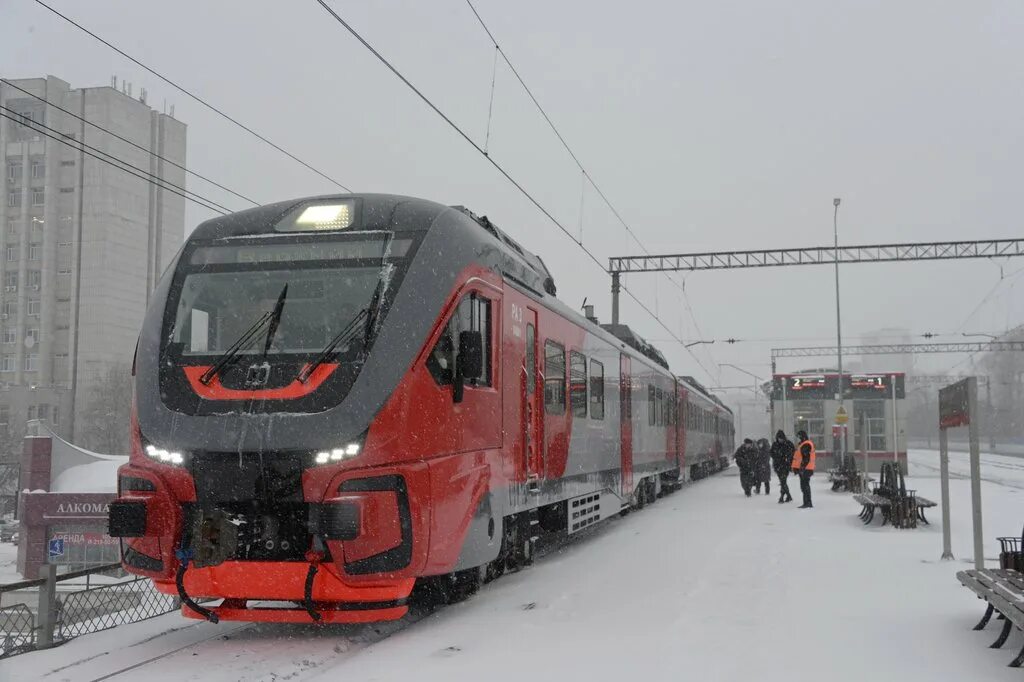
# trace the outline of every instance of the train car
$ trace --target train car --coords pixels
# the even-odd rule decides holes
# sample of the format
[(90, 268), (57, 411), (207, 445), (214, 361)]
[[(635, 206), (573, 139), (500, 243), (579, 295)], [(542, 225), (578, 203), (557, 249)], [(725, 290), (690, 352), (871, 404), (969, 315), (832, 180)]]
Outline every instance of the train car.
[(678, 379), (678, 399), (683, 408), (681, 419), (686, 440), (683, 450), (689, 480), (697, 480), (727, 468), (734, 448), (734, 431), (732, 414), (728, 407), (692, 376), (683, 376)]
[(543, 532), (573, 533), (651, 500), (689, 478), (690, 444), (697, 465), (723, 448), (706, 429), (732, 418), (722, 408), (690, 429), (690, 413), (714, 411), (713, 401), (671, 374), (662, 355), (623, 325), (601, 325), (561, 304), (546, 265), (486, 219), (461, 208), (407, 197), (368, 194), (318, 197), (283, 202), (209, 220), (193, 231), (154, 291), (135, 354), (130, 461), (119, 470), (118, 496), (110, 508), (110, 535), (121, 538), (124, 569), (151, 578), (160, 591), (181, 596), (186, 617), (283, 622), (364, 622), (401, 618), (416, 593), (452, 600), (473, 592), (484, 580), (531, 563), (536, 538)]

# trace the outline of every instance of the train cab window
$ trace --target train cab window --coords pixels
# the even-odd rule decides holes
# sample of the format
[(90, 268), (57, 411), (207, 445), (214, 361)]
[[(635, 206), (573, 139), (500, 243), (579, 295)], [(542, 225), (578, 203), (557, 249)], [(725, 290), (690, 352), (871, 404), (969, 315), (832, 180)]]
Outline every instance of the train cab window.
[(526, 335), (526, 364), (527, 384), (526, 386), (527, 394), (533, 394), (535, 390), (536, 378), (536, 332), (533, 324), (528, 324)]
[(655, 392), (655, 386), (648, 384), (648, 424), (652, 426), (656, 423), (655, 411), (656, 407)]
[(602, 363), (596, 360), (591, 360), (590, 365), (590, 418), (604, 420), (604, 368)]
[(480, 378), (467, 380), (466, 385), (470, 387), (492, 386), (491, 337), (491, 301), (475, 293), (471, 293), (463, 297), (434, 347), (425, 364), (437, 383), (443, 385), (453, 383), (454, 371), (458, 353), (457, 340), (461, 331), (480, 331), (483, 342), (483, 361), (484, 373)]
[(571, 410), (574, 417), (587, 417), (587, 378), (586, 359), (584, 355), (576, 351), (570, 351), (569, 380), (569, 397)]
[(566, 364), (564, 347), (548, 339), (545, 343), (544, 350), (545, 354), (544, 375), (544, 395), (545, 411), (550, 414), (564, 414), (566, 407)]

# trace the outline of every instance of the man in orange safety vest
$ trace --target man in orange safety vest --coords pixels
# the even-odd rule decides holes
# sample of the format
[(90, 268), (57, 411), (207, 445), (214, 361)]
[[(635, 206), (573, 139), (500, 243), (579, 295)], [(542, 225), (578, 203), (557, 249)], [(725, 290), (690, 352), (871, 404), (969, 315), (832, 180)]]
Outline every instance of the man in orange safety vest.
[(811, 495), (810, 480), (815, 468), (816, 453), (814, 444), (808, 437), (807, 432), (802, 430), (797, 432), (798, 444), (793, 459), (793, 471), (800, 476), (800, 486), (803, 497), (803, 503), (799, 508), (813, 508)]

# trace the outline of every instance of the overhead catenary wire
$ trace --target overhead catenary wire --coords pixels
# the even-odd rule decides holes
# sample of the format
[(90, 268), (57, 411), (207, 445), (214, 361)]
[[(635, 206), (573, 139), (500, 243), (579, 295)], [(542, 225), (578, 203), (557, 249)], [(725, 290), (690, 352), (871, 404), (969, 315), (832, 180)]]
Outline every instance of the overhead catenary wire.
[(274, 142), (189, 90), (168, 78), (77, 22), (41, 0), (34, 0), (36, 3), (119, 54), (130, 61), (179, 91), (211, 111), (240, 128), (317, 175), (350, 194), (352, 190), (342, 183)]
[[(151, 177), (134, 172), (125, 166), (88, 151), (83, 148), (80, 142), (67, 140), (61, 135), (56, 135), (36, 129), (38, 133), (75, 149), (89, 156), (140, 179), (166, 190), (213, 212), (224, 216), (228, 213), (207, 204), (203, 201), (166, 185), (163, 181), (155, 180)], [(0, 118), (5, 118), (19, 124), (25, 125), (25, 120), (0, 111)]]
[(0, 82), (21, 92), (82, 122), (91, 127), (96, 129), (173, 166), (178, 168), (191, 175), (256, 206), (260, 206), (258, 202), (195, 171), (141, 145), (52, 102), (25, 89), (4, 78), (0, 78)]
[[(613, 204), (582, 163), (577, 155), (527, 84), (473, 4), (472, 0), (465, 0), (468, 6), (502, 58), (561, 144), (598, 195), (630, 236), (647, 256), (651, 253), (619, 211)], [(702, 336), (684, 282), (678, 282), (668, 273), (663, 273), (666, 278), (682, 291), (686, 304), (686, 309), (696, 331)], [(709, 357), (713, 358), (708, 350)]]
[[(578, 246), (603, 272), (608, 273), (606, 266), (593, 252), (575, 238), (574, 234), (545, 207), (517, 180), (418, 88), (346, 21), (324, 0), (314, 0), (319, 5), (418, 97), (445, 122), (466, 142), (485, 158), (497, 171), (564, 234)], [(671, 335), (676, 336), (665, 324), (624, 285), (621, 288)], [(686, 349), (702, 369), (710, 377), (714, 377), (692, 351)]]
[[(180, 191), (181, 195), (188, 199), (190, 194), (200, 199), (196, 202), (223, 215), (232, 212), (230, 209), (216, 202), (132, 164), (110, 153), (81, 141), (76, 141), (72, 146), (96, 158), (100, 158), (97, 153), (114, 161), (107, 161), (113, 165), (120, 164), (157, 181), (166, 188), (173, 188)], [(6, 117), (36, 132), (46, 135), (45, 130), (55, 134), (46, 136), (61, 140), (66, 135), (64, 132), (41, 123), (20, 118), (19, 112), (0, 104), (0, 111), (7, 112)], [(92, 152), (85, 152), (86, 148)]]

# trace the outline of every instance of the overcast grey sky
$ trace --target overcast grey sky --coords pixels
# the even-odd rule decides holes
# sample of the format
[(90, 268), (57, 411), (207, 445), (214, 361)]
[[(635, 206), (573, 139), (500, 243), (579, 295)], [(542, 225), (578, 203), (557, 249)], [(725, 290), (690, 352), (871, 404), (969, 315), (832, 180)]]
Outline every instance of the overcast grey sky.
[[(561, 2), (476, 0), (481, 15), (594, 178), (652, 253), (818, 245), (832, 242), (832, 197), (841, 196), (840, 240), (847, 244), (1020, 236), (1024, 110), (1024, 4), (1017, 2), (792, 1), (788, 2)], [(561, 298), (575, 307), (587, 296), (603, 320), (609, 317), (609, 280), (589, 259), (312, 0), (243, 2), (51, 0), (55, 7), (358, 191), (397, 192), (463, 205), (489, 217), (544, 258), (555, 275)], [(112, 74), (147, 89), (151, 106), (174, 103), (176, 116), (189, 125), (189, 166), (262, 202), (332, 191), (332, 186), (203, 108), (29, 0), (0, 0), (0, 70), (6, 77), (59, 76), (76, 87), (109, 84)], [(883, 327), (905, 327), (914, 332), (999, 331), (1024, 320), (1022, 259), (998, 265), (987, 261), (851, 266), (843, 270), (844, 335), (852, 343), (860, 333)], [(486, 128), (493, 48), (463, 0), (336, 2), (331, 5), (481, 144)], [(771, 346), (834, 344), (833, 271), (828, 267), (692, 274), (685, 285), (703, 337), (772, 340), (694, 347), (704, 365), (735, 362), (765, 377)], [(490, 152), (571, 230), (580, 228), (580, 174), (504, 64), (498, 67)], [(640, 253), (610, 212), (590, 190), (584, 195), (583, 242), (601, 257)], [(680, 292), (664, 276), (634, 275), (626, 283), (685, 340), (701, 337), (683, 308)], [(658, 342), (676, 372), (708, 379), (678, 343)], [(669, 335), (626, 298), (623, 319), (652, 340)], [(243, 204), (197, 183), (190, 187), (235, 208)], [(748, 383), (748, 378), (726, 367), (722, 384)], [(947, 356), (930, 360), (930, 368), (948, 367), (964, 358)], [(187, 230), (208, 215), (193, 208)]]

